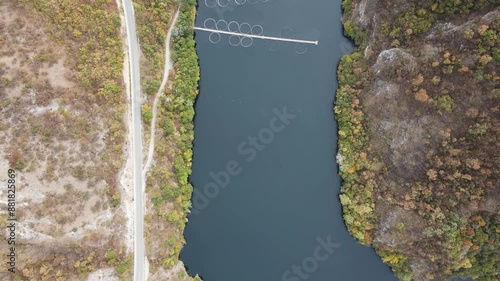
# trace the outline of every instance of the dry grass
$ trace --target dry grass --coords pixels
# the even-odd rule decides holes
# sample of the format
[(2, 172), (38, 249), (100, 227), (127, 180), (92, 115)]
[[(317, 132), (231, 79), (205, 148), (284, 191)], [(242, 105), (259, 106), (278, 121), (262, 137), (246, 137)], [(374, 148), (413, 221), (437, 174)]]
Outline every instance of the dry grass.
[[(17, 199), (19, 223), (19, 250), (18, 269), (27, 271), (22, 275), (32, 280), (37, 279), (35, 272), (42, 264), (53, 266), (54, 270), (45, 276), (55, 276), (58, 268), (66, 268), (68, 264), (56, 262), (55, 256), (61, 255), (68, 260), (84, 260), (94, 251), (93, 257), (84, 271), (64, 270), (65, 281), (83, 278), (91, 271), (107, 265), (102, 254), (109, 248), (122, 249), (125, 226), (122, 211), (114, 207), (119, 201), (117, 173), (123, 162), (123, 138), (110, 140), (109, 131), (110, 126), (123, 126), (123, 115), (124, 97), (116, 110), (103, 107), (95, 97), (95, 91), (80, 84), (69, 61), (66, 47), (70, 44), (80, 44), (69, 39), (55, 40), (45, 19), (31, 12), (2, 1), (0, 10), (0, 179), (5, 180), (9, 166), (18, 172)], [(6, 197), (5, 193), (0, 193), (2, 204)], [(44, 255), (39, 253), (43, 247)]]

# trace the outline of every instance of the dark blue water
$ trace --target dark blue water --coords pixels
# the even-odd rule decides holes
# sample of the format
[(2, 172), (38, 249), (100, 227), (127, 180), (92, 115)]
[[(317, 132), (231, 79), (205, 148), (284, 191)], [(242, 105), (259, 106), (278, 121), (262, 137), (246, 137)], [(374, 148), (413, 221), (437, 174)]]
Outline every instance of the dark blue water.
[[(385, 281), (396, 280), (391, 271), (370, 248), (359, 245), (348, 233), (343, 222), (338, 197), (340, 182), (335, 161), (337, 136), (333, 110), (337, 65), (341, 56), (350, 50), (348, 41), (342, 36), (340, 0), (271, 0), (266, 3), (248, 4), (222, 9), (209, 8), (202, 2), (199, 6), (196, 26), (203, 26), (204, 19), (214, 18), (262, 25), (266, 36), (282, 36), (319, 41), (319, 46), (310, 46), (304, 55), (297, 54), (304, 50), (293, 43), (280, 43), (278, 48), (256, 39), (249, 48), (229, 46), (227, 35), (222, 35), (219, 44), (210, 44), (208, 32), (197, 32), (196, 39), (201, 69), (200, 93), (196, 106), (193, 172), (190, 179), (196, 190), (194, 207), (185, 231), (187, 243), (180, 255), (192, 275), (199, 274), (207, 281), (261, 281), (302, 280), (321, 281), (330, 280), (353, 281), (368, 280)], [(258, 143), (252, 145), (249, 136), (256, 136)], [(219, 180), (209, 175), (212, 171)], [(282, 116), (285, 110), (289, 119)]]

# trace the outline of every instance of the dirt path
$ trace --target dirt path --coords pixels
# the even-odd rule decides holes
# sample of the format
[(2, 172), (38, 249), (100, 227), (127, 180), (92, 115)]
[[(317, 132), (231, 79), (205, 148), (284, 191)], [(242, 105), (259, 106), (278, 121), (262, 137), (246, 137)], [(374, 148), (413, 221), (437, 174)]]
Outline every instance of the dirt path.
[(154, 151), (155, 143), (155, 131), (157, 115), (157, 109), (160, 98), (164, 92), (165, 87), (168, 80), (169, 74), (172, 67), (172, 63), (170, 55), (170, 44), (172, 31), (175, 26), (179, 13), (179, 9), (178, 8), (168, 31), (167, 37), (165, 41), (165, 60), (163, 78), (161, 85), (158, 91), (155, 96), (153, 104), (153, 115), (151, 123), (150, 141), (149, 146), (147, 159), (142, 172), (144, 179), (152, 163)]

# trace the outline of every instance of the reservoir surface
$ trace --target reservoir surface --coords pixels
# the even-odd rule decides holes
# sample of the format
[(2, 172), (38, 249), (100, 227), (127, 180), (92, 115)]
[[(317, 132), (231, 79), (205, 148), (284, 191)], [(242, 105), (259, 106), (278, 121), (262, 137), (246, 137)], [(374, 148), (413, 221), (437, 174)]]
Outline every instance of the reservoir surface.
[(213, 0), (199, 2), (196, 26), (213, 28), (214, 23), (219, 22), (219, 27), (234, 30), (238, 27), (245, 33), (250, 25), (256, 34), (270, 36), (319, 41), (319, 45), (305, 45), (285, 42), (264, 41), (258, 39), (241, 41), (237, 38), (200, 31), (196, 32), (197, 50), (201, 69), (200, 92), (196, 105), (193, 171), (190, 180), (195, 189), (193, 211), (185, 230), (186, 244), (180, 255), (191, 275), (199, 274), (205, 281), (294, 281), (304, 280), (319, 281), (387, 281), (398, 280), (372, 249), (358, 244), (346, 230), (338, 197), (340, 182), (335, 161), (337, 138), (333, 108), (336, 86), (336, 68), (341, 56), (353, 50), (349, 42), (342, 34), (341, 0), (280, 0), (258, 1), (230, 0), (218, 0), (221, 7)]

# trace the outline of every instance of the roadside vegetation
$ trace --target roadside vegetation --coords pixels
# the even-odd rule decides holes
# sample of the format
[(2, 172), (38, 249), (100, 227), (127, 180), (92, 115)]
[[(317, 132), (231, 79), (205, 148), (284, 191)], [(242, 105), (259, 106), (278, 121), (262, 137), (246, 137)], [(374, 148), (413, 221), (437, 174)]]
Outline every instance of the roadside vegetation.
[[(194, 115), (194, 105), (198, 92), (199, 69), (195, 46), (193, 26), (196, 3), (184, 2), (173, 2), (171, 7), (163, 6), (163, 12), (169, 10), (172, 18), (177, 5), (180, 5), (180, 13), (172, 33), (171, 54), (173, 65), (173, 71), (169, 83), (172, 87), (167, 87), (159, 103), (155, 140), (154, 163), (147, 177), (146, 190), (148, 195), (146, 221), (146, 244), (152, 278), (159, 280), (173, 275), (170, 280), (202, 280), (198, 277), (193, 278), (188, 275), (179, 259), (179, 254), (185, 242), (183, 233), (190, 207), (193, 188), (187, 180), (191, 172), (192, 150), (194, 135), (193, 119)], [(162, 42), (156, 42), (158, 48), (155, 53), (164, 55), (164, 41), (169, 27), (165, 26)], [(151, 10), (140, 17), (155, 17), (155, 13)], [(141, 42), (142, 48), (157, 48)], [(151, 92), (156, 93), (160, 84), (158, 84)], [(163, 69), (163, 57), (158, 65)], [(158, 57), (151, 54), (151, 58)], [(157, 69), (156, 73), (163, 73)]]
[(363, 244), (374, 247), (401, 280), (441, 280), (454, 276), (487, 281), (499, 280), (500, 248), (498, 171), (499, 105), (500, 22), (499, 1), (387, 1), (382, 5), (375, 1), (363, 1), (366, 9), (360, 12), (360, 0), (343, 0), (345, 34), (354, 40), (359, 47), (353, 54), (343, 57), (338, 69), (339, 86), (335, 106), (336, 119), (339, 125), (339, 153), (337, 157), (343, 182), (340, 196), (346, 224), (350, 232)]
[[(175, 0), (138, 0), (134, 2), (134, 8), (136, 17), (137, 31), (142, 54), (141, 61), (141, 77), (143, 93), (150, 95), (156, 94), (161, 83), (165, 58), (165, 41), (170, 23), (173, 17), (175, 9), (178, 4)], [(147, 108), (145, 111), (148, 112)]]

